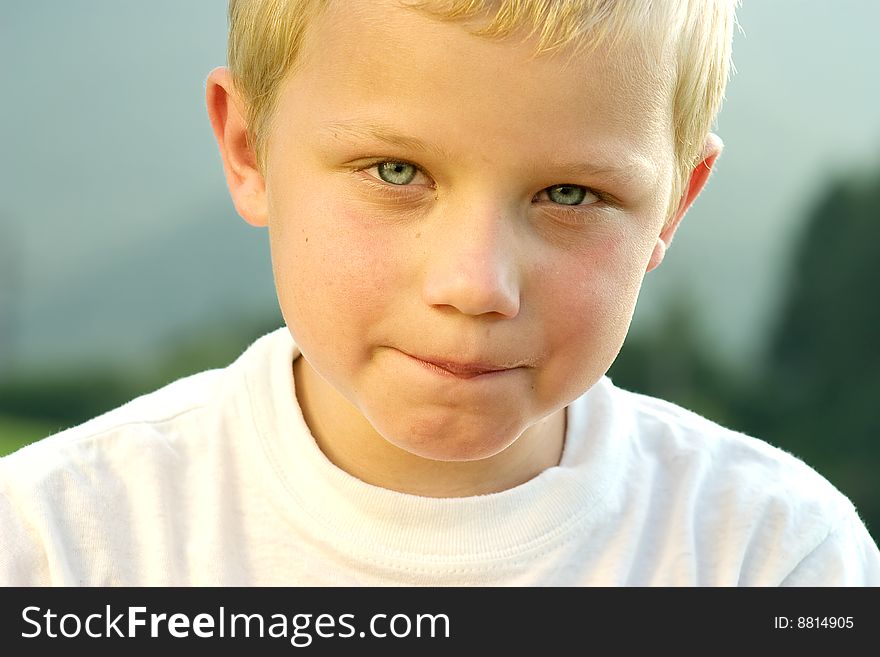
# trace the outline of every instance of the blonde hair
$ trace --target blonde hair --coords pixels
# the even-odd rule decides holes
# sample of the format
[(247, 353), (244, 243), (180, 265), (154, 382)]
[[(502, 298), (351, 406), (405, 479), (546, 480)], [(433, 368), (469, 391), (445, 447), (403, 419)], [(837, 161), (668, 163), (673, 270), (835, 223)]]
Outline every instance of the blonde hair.
[[(537, 55), (571, 46), (577, 49), (594, 48), (602, 44), (612, 47), (621, 40), (635, 39), (656, 49), (654, 53), (672, 52), (675, 69), (672, 109), (676, 162), (673, 202), (673, 212), (693, 167), (699, 162), (702, 147), (720, 109), (731, 68), (731, 46), (738, 0), (407, 0), (406, 5), (426, 12), (440, 20), (466, 22), (482, 18), (473, 33), (490, 38), (502, 38), (520, 30), (537, 40)], [(249, 137), (261, 170), (265, 171), (266, 145), (277, 95), (282, 82), (295, 67), (308, 26), (316, 20), (332, 0), (229, 0), (228, 63), (236, 89), (244, 104)]]

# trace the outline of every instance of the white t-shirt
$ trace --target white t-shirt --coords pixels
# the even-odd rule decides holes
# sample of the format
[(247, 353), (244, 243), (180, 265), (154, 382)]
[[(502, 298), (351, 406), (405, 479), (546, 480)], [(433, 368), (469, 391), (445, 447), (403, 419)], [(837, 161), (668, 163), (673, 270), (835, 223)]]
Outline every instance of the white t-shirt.
[(481, 585), (485, 586), (676, 585), (880, 585), (880, 553), (849, 501), (827, 481), (798, 459), (761, 441), (733, 432), (669, 403), (618, 389), (605, 377), (569, 407), (565, 447), (561, 462), (520, 486), (498, 493), (462, 498), (426, 498), (368, 485), (331, 464), (316, 445), (297, 406), (291, 363), (299, 355), (286, 327), (260, 338), (230, 366), (184, 378), (84, 424), (41, 441), (0, 460), (0, 585)]

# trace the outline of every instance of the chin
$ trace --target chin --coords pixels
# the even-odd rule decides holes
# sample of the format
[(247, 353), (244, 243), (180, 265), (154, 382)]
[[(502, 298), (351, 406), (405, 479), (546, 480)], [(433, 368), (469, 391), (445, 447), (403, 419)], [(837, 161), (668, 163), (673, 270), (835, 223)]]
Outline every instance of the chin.
[(385, 427), (373, 425), (387, 441), (398, 448), (418, 457), (430, 460), (448, 462), (460, 462), (481, 460), (493, 457), (511, 445), (525, 429), (518, 425), (499, 428), (498, 424), (490, 426), (486, 422), (465, 424), (460, 418), (447, 422), (422, 419), (417, 421)]

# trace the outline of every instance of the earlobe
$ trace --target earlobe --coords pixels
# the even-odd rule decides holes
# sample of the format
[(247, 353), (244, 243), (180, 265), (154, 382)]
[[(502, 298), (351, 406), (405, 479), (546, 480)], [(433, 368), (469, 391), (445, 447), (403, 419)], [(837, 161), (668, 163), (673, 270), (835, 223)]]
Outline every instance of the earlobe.
[(684, 216), (706, 184), (716, 160), (723, 148), (723, 142), (716, 134), (710, 133), (707, 137), (702, 150), (699, 162), (691, 172), (687, 186), (675, 213), (665, 224), (657, 240), (646, 268), (648, 272), (656, 268), (662, 261), (676, 231)]
[(649, 260), (646, 270), (649, 272), (656, 268), (662, 261), (665, 256), (667, 246), (662, 237), (658, 237)]
[(264, 176), (260, 172), (255, 154), (248, 138), (246, 121), (242, 107), (235, 90), (230, 71), (224, 67), (219, 67), (211, 71), (206, 82), (206, 101), (208, 114), (220, 151), (227, 183), (236, 210), (248, 223), (257, 226), (267, 226), (268, 216)]

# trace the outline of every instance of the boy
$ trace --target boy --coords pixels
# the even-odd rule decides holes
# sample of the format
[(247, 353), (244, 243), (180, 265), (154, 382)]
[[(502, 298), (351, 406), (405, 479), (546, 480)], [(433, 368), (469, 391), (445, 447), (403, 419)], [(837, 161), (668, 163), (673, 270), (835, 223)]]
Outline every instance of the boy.
[(268, 227), (277, 292), (287, 326), (260, 339), (227, 369), (196, 374), (2, 460), (0, 580), (8, 584), (202, 585), (874, 585), (880, 583), (880, 554), (849, 501), (813, 470), (789, 455), (667, 403), (619, 390), (604, 376), (624, 340), (644, 274), (658, 266), (682, 218), (705, 184), (722, 144), (709, 130), (724, 94), (734, 16), (732, 2), (664, 3), (570, 0), (551, 3), (376, 0), (231, 0), (229, 64), (207, 78), (207, 103), (233, 202), (245, 221)]

